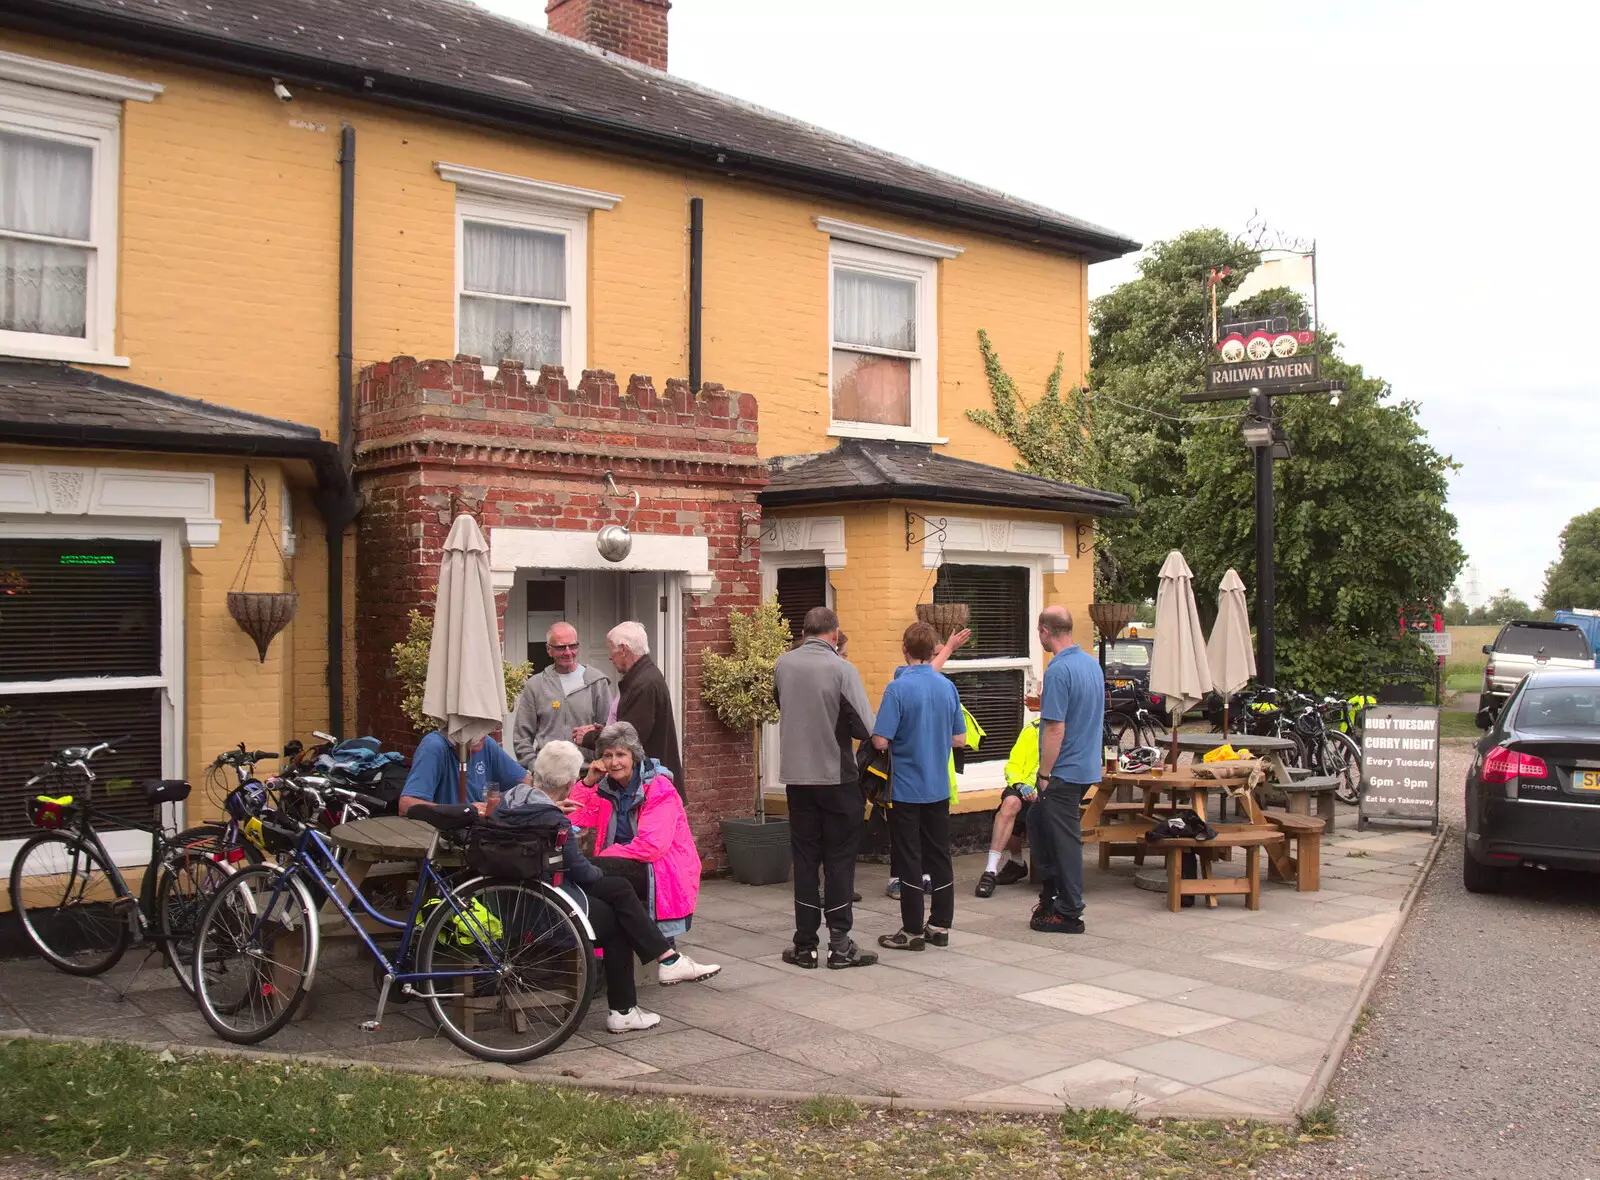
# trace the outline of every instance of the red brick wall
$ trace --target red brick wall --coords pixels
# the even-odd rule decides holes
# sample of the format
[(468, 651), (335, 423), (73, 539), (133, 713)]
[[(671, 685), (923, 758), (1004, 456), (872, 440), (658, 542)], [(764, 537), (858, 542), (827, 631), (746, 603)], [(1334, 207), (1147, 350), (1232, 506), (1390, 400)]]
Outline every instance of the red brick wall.
[[(609, 372), (589, 370), (570, 388), (559, 368), (547, 368), (531, 383), (516, 365), (502, 365), (498, 380), (488, 382), (474, 360), (425, 362), (400, 357), (362, 371), (357, 396), (357, 469), (366, 505), (358, 522), (360, 555), (356, 595), (359, 730), (408, 746), (416, 740), (399, 709), (402, 694), (392, 671), (391, 649), (405, 635), (407, 611), (432, 607), (442, 547), (455, 512), (470, 511), (487, 532), (497, 527), (573, 529), (592, 534), (615, 517), (602, 495), (605, 470), (642, 495), (633, 530), (640, 534), (706, 536), (713, 583), (704, 595), (684, 595), (683, 748), (691, 821), (708, 868), (722, 867), (717, 818), (753, 812), (755, 765), (751, 735), (730, 733), (698, 699), (702, 653), (728, 650), (727, 612), (752, 609), (760, 599), (755, 495), (766, 482), (765, 468), (756, 457), (757, 410), (754, 398), (707, 384), (697, 398), (676, 380), (658, 397), (648, 378), (634, 376), (623, 390)], [(741, 512), (747, 544), (740, 550)]]
[(550, 0), (547, 6), (547, 27), (552, 31), (633, 59), (662, 70), (667, 70), (669, 0)]

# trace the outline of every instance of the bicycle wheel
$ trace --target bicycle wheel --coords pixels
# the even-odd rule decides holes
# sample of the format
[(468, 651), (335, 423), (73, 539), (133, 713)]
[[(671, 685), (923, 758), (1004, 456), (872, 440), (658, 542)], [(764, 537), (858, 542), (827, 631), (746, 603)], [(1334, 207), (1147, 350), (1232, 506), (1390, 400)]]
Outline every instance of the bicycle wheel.
[(1119, 750), (1124, 753), (1146, 743), (1142, 741), (1140, 727), (1135, 720), (1123, 714), (1108, 714), (1106, 718), (1106, 728), (1109, 735)]
[[(490, 881), (479, 878), (454, 892), (459, 911), (446, 900), (433, 906), (415, 954), (417, 972), (436, 977), (423, 982), (429, 1009), (442, 1031), (463, 1050), (482, 1059), (508, 1063), (530, 1060), (561, 1046), (581, 1023), (590, 1003), (595, 960), (592, 943), (583, 925), (551, 886)], [(497, 974), (454, 976), (455, 971), (493, 971)]]
[(294, 875), (286, 877), (274, 866), (253, 866), (234, 874), (214, 892), (200, 920), (193, 939), (193, 990), (203, 1016), (219, 1036), (234, 1043), (253, 1044), (270, 1037), (288, 1022), (302, 1003), (314, 974), (319, 945), (318, 917), (303, 883)]
[(1360, 797), (1361, 775), (1361, 755), (1359, 747), (1349, 735), (1338, 731), (1330, 731), (1325, 736), (1322, 773), (1337, 778), (1339, 782), (1335, 789), (1336, 799), (1348, 804), (1356, 804)]
[[(193, 963), (194, 935), (204, 910), (217, 890), (232, 876), (232, 870), (221, 857), (224, 850), (221, 844), (222, 831), (217, 829), (217, 841), (193, 840), (171, 852), (161, 870), (154, 897), (154, 914), (163, 958), (185, 990), (193, 994)], [(200, 829), (192, 829), (179, 837), (190, 836)]]
[(70, 833), (52, 832), (36, 836), (23, 845), (12, 866), (9, 886), (11, 903), (29, 940), (45, 959), (58, 969), (74, 975), (93, 976), (109, 970), (120, 960), (131, 940), (132, 897), (119, 897), (110, 868), (97, 851)]

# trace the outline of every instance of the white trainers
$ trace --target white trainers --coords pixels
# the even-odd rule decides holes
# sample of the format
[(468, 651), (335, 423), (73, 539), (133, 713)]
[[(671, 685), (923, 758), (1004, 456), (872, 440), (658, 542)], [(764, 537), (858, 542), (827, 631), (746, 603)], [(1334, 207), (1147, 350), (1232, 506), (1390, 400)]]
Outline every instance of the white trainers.
[(624, 1011), (609, 1010), (606, 1019), (606, 1028), (609, 1033), (618, 1034), (633, 1031), (641, 1031), (657, 1026), (661, 1021), (661, 1016), (634, 1005), (634, 1007)]
[(660, 963), (658, 967), (658, 983), (663, 986), (670, 986), (678, 983), (700, 981), (714, 976), (720, 972), (721, 965), (697, 963), (687, 955), (680, 952), (673, 963)]

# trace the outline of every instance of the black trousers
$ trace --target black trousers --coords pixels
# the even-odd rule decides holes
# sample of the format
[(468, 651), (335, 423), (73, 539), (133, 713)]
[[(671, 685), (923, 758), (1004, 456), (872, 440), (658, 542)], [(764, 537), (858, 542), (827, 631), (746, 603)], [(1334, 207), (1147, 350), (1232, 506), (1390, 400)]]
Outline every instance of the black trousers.
[(609, 877), (616, 877), (626, 880), (632, 887), (640, 902), (647, 902), (649, 898), (650, 880), (649, 863), (631, 858), (614, 856), (597, 856), (589, 858), (591, 863)]
[(1029, 835), (1041, 876), (1040, 904), (1072, 919), (1080, 918), (1083, 912), (1083, 846), (1081, 832), (1081, 804), (1088, 785), (1071, 783), (1052, 776), (1030, 816)]
[(615, 1011), (625, 1011), (637, 1005), (637, 996), (632, 957), (637, 954), (641, 962), (653, 962), (666, 954), (670, 948), (654, 922), (648, 917), (631, 884), (622, 878), (609, 875), (583, 889), (589, 900), (589, 919), (599, 947), (603, 950), (608, 1007)]
[[(831, 950), (847, 951), (853, 922), (852, 900), (856, 857), (861, 839), (863, 802), (859, 785), (850, 783), (830, 785), (790, 785), (786, 787), (794, 878), (795, 924), (794, 946), (799, 950), (815, 950), (819, 944), (819, 928), (826, 922)], [(819, 872), (823, 880), (819, 892)]]
[(953, 869), (950, 851), (950, 819), (949, 802), (948, 798), (936, 802), (924, 803), (895, 802), (887, 811), (891, 848), (891, 872), (900, 879), (902, 928), (911, 935), (924, 930), (924, 874), (932, 880), (926, 924), (947, 929), (953, 920), (954, 906)]

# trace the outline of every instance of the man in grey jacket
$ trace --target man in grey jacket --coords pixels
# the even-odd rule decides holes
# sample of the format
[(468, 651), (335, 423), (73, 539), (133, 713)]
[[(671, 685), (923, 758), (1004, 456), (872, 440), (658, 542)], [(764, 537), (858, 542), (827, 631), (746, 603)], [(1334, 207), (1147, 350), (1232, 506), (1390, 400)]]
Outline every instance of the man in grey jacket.
[[(863, 808), (854, 742), (870, 738), (875, 717), (858, 672), (839, 653), (839, 620), (831, 608), (815, 607), (803, 620), (801, 645), (779, 657), (775, 671), (775, 692), (779, 704), (780, 776), (786, 786), (794, 875), (796, 929), (793, 945), (782, 953), (785, 962), (808, 969), (818, 967), (819, 929), (825, 919), (829, 934), (829, 969), (872, 965), (877, 954), (860, 952), (851, 937), (855, 862), (862, 830)], [(825, 884), (819, 897), (819, 869)]]
[(576, 629), (569, 623), (557, 622), (547, 630), (546, 647), (554, 663), (526, 682), (516, 702), (512, 739), (513, 757), (531, 771), (540, 750), (550, 741), (561, 740), (582, 744), (585, 736), (598, 731), (606, 723), (614, 692), (610, 672), (578, 663), (579, 644)]

